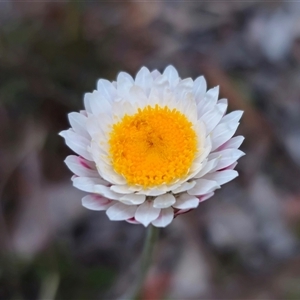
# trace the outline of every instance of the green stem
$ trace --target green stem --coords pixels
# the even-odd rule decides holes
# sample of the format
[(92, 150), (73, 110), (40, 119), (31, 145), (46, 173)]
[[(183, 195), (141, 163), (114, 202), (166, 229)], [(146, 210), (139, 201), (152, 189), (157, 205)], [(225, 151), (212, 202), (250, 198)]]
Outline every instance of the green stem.
[(134, 290), (132, 294), (132, 300), (139, 300), (140, 298), (142, 289), (148, 272), (151, 265), (153, 253), (158, 236), (159, 231), (158, 228), (153, 226), (154, 225), (150, 225), (147, 229), (147, 234), (144, 245), (143, 250), (141, 257), (141, 263), (139, 272), (137, 275), (136, 284), (134, 288)]

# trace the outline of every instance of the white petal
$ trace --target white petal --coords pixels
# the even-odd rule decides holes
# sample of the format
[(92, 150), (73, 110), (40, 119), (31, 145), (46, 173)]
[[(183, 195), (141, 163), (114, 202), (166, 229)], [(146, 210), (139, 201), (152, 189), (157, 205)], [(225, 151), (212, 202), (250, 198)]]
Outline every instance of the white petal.
[(221, 151), (212, 153), (209, 155), (209, 159), (212, 159), (218, 157), (219, 159), (217, 164), (210, 172), (216, 171), (227, 167), (232, 164), (245, 154), (245, 153), (238, 149), (226, 149)]
[(215, 181), (213, 181), (205, 179), (198, 179), (197, 181), (196, 179), (196, 183), (195, 187), (187, 191), (188, 194), (191, 195), (201, 195), (209, 193), (220, 187)]
[(196, 100), (196, 102), (198, 102), (202, 99), (204, 98), (206, 92), (207, 86), (205, 78), (202, 76), (201, 76), (197, 78), (196, 79), (194, 82), (193, 92)]
[(115, 172), (112, 166), (106, 163), (105, 160), (100, 158), (100, 159), (97, 160), (97, 168), (102, 178), (103, 178), (114, 185), (122, 185), (126, 184), (126, 182), (125, 178)]
[(238, 136), (231, 138), (231, 139), (219, 147), (217, 150), (231, 149), (235, 149), (239, 148), (242, 143), (243, 142), (245, 138), (242, 136)]
[(236, 110), (238, 111), (234, 111), (228, 114), (223, 117), (220, 123), (235, 122), (235, 123), (239, 122), (239, 121), (241, 118), (243, 114), (243, 111)]
[(83, 177), (75, 177), (71, 180), (73, 181), (73, 186), (83, 191), (95, 193), (96, 191), (96, 186), (104, 184), (107, 184), (107, 182), (99, 178)]
[(91, 166), (92, 162), (86, 160), (81, 157), (73, 155), (69, 155), (64, 161), (68, 167), (75, 175), (85, 177), (101, 177), (95, 168), (95, 164), (92, 168)]
[(146, 67), (142, 67), (140, 71), (137, 73), (135, 81), (135, 84), (141, 87), (145, 92), (148, 97), (150, 90), (151, 85), (152, 87), (153, 79), (151, 75), (150, 72)]
[(153, 70), (151, 73), (152, 78), (155, 80), (157, 77), (161, 76), (161, 73), (157, 70)]
[(138, 205), (144, 203), (145, 199), (146, 201), (146, 196), (144, 195), (137, 194), (131, 193), (133, 194), (125, 195), (122, 197), (120, 199), (121, 202), (128, 205)]
[(168, 191), (164, 188), (162, 189), (160, 188), (153, 188), (146, 190), (142, 189), (141, 191), (137, 192), (137, 194), (144, 194), (148, 196), (158, 196), (166, 193)]
[[(207, 157), (211, 151), (211, 140), (210, 136), (207, 136), (207, 137), (203, 139), (203, 138), (198, 136), (198, 146), (197, 144), (198, 152), (195, 161), (197, 161), (197, 163), (203, 163), (203, 162)], [(199, 134), (199, 130), (197, 133)], [(204, 133), (200, 134), (203, 135), (203, 134)], [(204, 134), (205, 136), (205, 131)]]
[(136, 206), (132, 206), (126, 205), (122, 203), (118, 202), (107, 209), (106, 213), (110, 220), (115, 221), (130, 219), (130, 218), (134, 217), (136, 210)]
[[(100, 120), (102, 115), (98, 116), (97, 117), (93, 115), (89, 115), (86, 122), (86, 128), (91, 137), (93, 138), (97, 137), (100, 132), (101, 134), (103, 130), (102, 129), (100, 125)], [(107, 121), (106, 123), (108, 123)]]
[(85, 208), (98, 211), (107, 210), (114, 202), (99, 195), (94, 194), (90, 194), (82, 198), (82, 204)]
[(145, 93), (143, 89), (140, 87), (136, 85), (133, 85), (130, 90), (128, 96), (130, 100), (130, 102), (135, 104), (139, 108), (143, 108), (146, 106), (147, 102), (147, 98)]
[(80, 135), (89, 139), (90, 137), (86, 129), (86, 121), (87, 119), (83, 114), (75, 112), (71, 112), (73, 113), (69, 113), (68, 116), (70, 124), (74, 130), (74, 131)]
[(90, 154), (87, 149), (87, 148), (90, 144), (90, 141), (87, 139), (70, 130), (67, 130), (60, 132), (59, 135), (65, 138), (65, 141), (69, 148), (70, 148), (75, 152), (86, 159), (91, 161), (93, 160)]
[(206, 112), (213, 110), (217, 102), (219, 91), (219, 87), (217, 86), (207, 91), (207, 92), (203, 100), (198, 102), (197, 106), (198, 118), (202, 117)]
[(181, 209), (191, 209), (196, 208), (199, 204), (199, 200), (197, 197), (190, 195), (186, 193), (182, 193), (184, 194), (179, 195), (179, 197), (177, 197), (176, 202), (173, 206), (174, 208)]
[(86, 110), (80, 110), (80, 114), (81, 114), (86, 117), (89, 115), (87, 113)]
[(176, 90), (180, 91), (178, 90), (180, 89), (184, 89), (188, 91), (191, 91), (192, 92), (193, 87), (194, 83), (192, 79), (190, 78), (186, 78), (182, 80), (181, 79), (176, 88)]
[(183, 192), (188, 190), (192, 188), (196, 185), (196, 182), (194, 181), (190, 181), (192, 182), (185, 182), (183, 183), (178, 187), (172, 190), (172, 193), (175, 194)]
[(170, 207), (168, 208), (162, 209), (158, 217), (158, 218), (153, 221), (152, 222), (153, 225), (157, 227), (165, 227), (171, 223), (174, 217), (174, 211), (172, 207)]
[(107, 114), (111, 113), (111, 109), (112, 107), (110, 101), (106, 98), (98, 91), (95, 91), (87, 97), (87, 101), (89, 101), (91, 110), (93, 114), (97, 116), (100, 114)]
[(206, 134), (208, 134), (215, 128), (222, 118), (227, 109), (227, 105), (222, 103), (218, 103), (214, 108), (214, 109), (205, 113), (201, 118), (201, 120), (205, 123), (206, 127)]
[(171, 194), (164, 194), (155, 198), (154, 202), (153, 203), (153, 207), (158, 208), (166, 208), (171, 206), (176, 202), (175, 197)]
[(213, 151), (226, 142), (233, 136), (239, 124), (240, 123), (221, 123), (211, 132), (212, 146), (212, 151)]
[(179, 78), (177, 70), (172, 66), (171, 65), (167, 67), (166, 68), (163, 73), (164, 76), (166, 76), (169, 82), (171, 87), (175, 87), (178, 83), (179, 82)]
[(89, 101), (91, 93), (85, 93), (84, 96), (84, 104), (85, 108), (88, 113), (92, 113), (92, 111), (90, 105), (90, 99)]
[(195, 175), (195, 178), (200, 178), (217, 166), (217, 165), (219, 158), (219, 157), (212, 159), (206, 162), (202, 169)]
[(219, 94), (219, 86), (217, 86), (207, 91), (206, 96), (207, 100), (205, 101), (210, 101), (214, 103), (218, 103), (217, 102)]
[(130, 187), (127, 185), (113, 185), (109, 188), (113, 191), (117, 193), (126, 194), (131, 194), (132, 192), (132, 190), (128, 188)]
[(123, 96), (127, 94), (132, 86), (133, 86), (134, 82), (133, 78), (127, 73), (125, 72), (121, 72), (118, 74), (117, 81), (117, 87), (119, 95)]
[(167, 79), (167, 78), (162, 75), (159, 75), (154, 81), (154, 82), (149, 95), (149, 100), (151, 103), (151, 105), (159, 104), (162, 98), (163, 99), (164, 97), (166, 88), (167, 89), (169, 89), (169, 83)]
[(97, 83), (97, 89), (102, 96), (110, 101), (113, 101), (116, 96), (116, 90), (115, 88), (110, 81), (103, 79), (99, 79)]
[(177, 110), (181, 111), (188, 119), (188, 120), (194, 124), (197, 122), (197, 108), (195, 100), (192, 93), (188, 92), (190, 93), (186, 93), (184, 96), (180, 97), (180, 99), (177, 106)]
[(124, 196), (124, 195), (113, 192), (109, 187), (102, 185), (96, 185), (94, 189), (94, 193), (100, 194), (109, 199), (116, 200), (120, 200), (121, 197)]
[(180, 109), (180, 106), (185, 104), (184, 101), (185, 98), (190, 97), (194, 104), (196, 110), (196, 104), (193, 93), (192, 94), (193, 85), (193, 81), (191, 78), (187, 78), (185, 79), (180, 81), (174, 90), (175, 98), (177, 101), (177, 106), (178, 106), (180, 111), (182, 111), (182, 109)]
[(147, 226), (159, 216), (161, 209), (153, 207), (152, 202), (148, 201), (145, 201), (144, 203), (139, 206), (138, 207), (135, 214), (135, 218), (138, 222), (142, 223), (145, 227)]
[(234, 170), (222, 170), (224, 171), (220, 171), (212, 173), (207, 174), (203, 177), (206, 179), (215, 181), (220, 185), (222, 185), (232, 180), (238, 176), (238, 172)]

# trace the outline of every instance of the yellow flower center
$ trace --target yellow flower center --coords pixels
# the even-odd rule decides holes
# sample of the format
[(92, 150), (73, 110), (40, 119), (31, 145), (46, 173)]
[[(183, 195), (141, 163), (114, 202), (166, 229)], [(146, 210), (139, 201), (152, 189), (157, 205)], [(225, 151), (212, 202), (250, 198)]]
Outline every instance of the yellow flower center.
[(165, 183), (169, 184), (187, 175), (195, 156), (197, 149), (197, 137), (191, 123), (184, 114), (175, 109), (171, 110), (167, 107), (160, 107), (157, 105), (154, 107), (148, 106), (143, 109), (138, 109), (138, 112), (131, 116), (125, 115), (120, 122), (114, 124), (111, 133), (110, 131), (109, 148), (110, 157), (114, 170), (119, 174), (123, 175), (129, 185), (139, 185), (145, 188), (150, 187), (157, 186)]

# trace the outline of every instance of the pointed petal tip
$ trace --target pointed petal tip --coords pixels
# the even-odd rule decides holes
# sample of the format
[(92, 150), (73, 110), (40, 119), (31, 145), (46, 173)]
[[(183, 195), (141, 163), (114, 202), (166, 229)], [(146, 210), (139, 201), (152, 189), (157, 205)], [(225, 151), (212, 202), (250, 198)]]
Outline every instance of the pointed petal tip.
[(61, 131), (57, 134), (60, 136), (64, 138), (65, 138), (66, 132), (68, 130), (65, 130)]

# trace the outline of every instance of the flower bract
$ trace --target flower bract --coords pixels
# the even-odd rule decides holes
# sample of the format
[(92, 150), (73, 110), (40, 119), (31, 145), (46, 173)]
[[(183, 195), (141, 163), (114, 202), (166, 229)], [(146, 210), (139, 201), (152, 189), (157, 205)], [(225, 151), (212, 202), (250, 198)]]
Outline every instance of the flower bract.
[(175, 216), (196, 208), (200, 203), (214, 195), (215, 190), (239, 175), (235, 169), (237, 161), (244, 153), (238, 149), (244, 139), (242, 135), (233, 138), (243, 111), (234, 111), (227, 114), (227, 99), (218, 100), (219, 92), (218, 87), (207, 90), (207, 85), (203, 75), (194, 80), (190, 78), (181, 79), (173, 66), (168, 66), (162, 74), (156, 70), (150, 72), (145, 66), (138, 72), (135, 78), (124, 72), (119, 73), (116, 81), (111, 82), (103, 79), (98, 80), (97, 89), (84, 95), (85, 110), (69, 113), (69, 120), (71, 128), (60, 133), (66, 143), (76, 154), (68, 156), (65, 162), (74, 175), (72, 179), (74, 186), (88, 193), (82, 200), (83, 207), (94, 210), (105, 210), (110, 220), (125, 220), (131, 223), (147, 226), (151, 223), (158, 227), (164, 227), (171, 223)]

